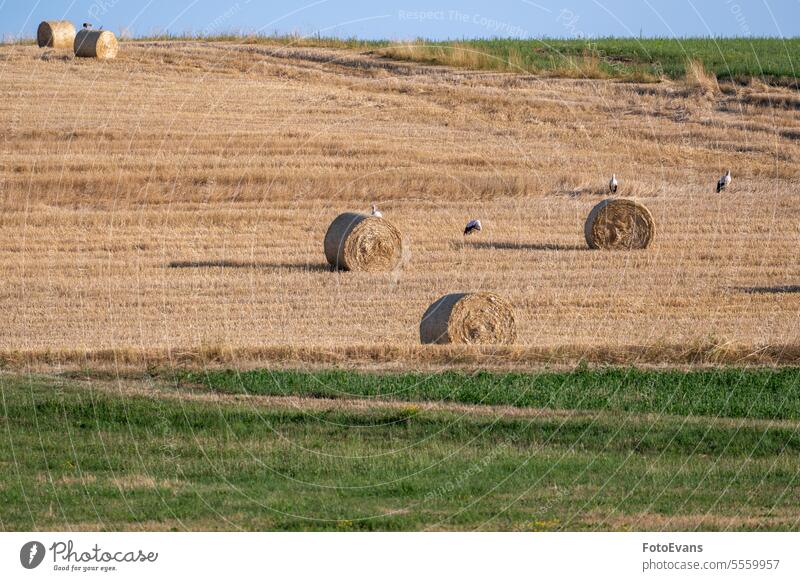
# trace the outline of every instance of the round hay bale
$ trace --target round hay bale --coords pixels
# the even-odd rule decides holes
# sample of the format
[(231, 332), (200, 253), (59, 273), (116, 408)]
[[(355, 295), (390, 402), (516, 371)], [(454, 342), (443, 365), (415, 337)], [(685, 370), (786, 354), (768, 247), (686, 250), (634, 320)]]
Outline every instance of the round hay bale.
[(584, 233), (588, 246), (593, 249), (645, 249), (651, 242), (655, 233), (655, 223), (651, 214), (647, 208), (641, 204), (629, 199), (607, 199), (596, 205), (591, 211), (585, 223)]
[(57, 21), (44, 21), (39, 24), (37, 31), (37, 43), (39, 47), (60, 48), (72, 48), (76, 34), (76, 30), (74, 26), (70, 21), (63, 20)]
[(92, 30), (82, 29), (75, 35), (74, 44), (74, 54), (79, 57), (85, 57), (103, 59), (111, 59), (115, 58), (118, 52), (119, 45), (115, 35), (111, 31), (105, 30)]
[(354, 213), (343, 213), (332, 222), (325, 236), (324, 245), (325, 254), (329, 264), (336, 269), (343, 270), (374, 272), (384, 272), (394, 270), (401, 261), (403, 250), (401, 233), (394, 225), (382, 218)]
[(513, 344), (516, 339), (516, 326), (513, 308), (510, 303), (493, 293), (486, 292), (476, 293), (454, 293), (443, 296), (432, 304), (424, 314), (420, 326), (420, 339), (423, 344), (435, 344), (506, 345)]

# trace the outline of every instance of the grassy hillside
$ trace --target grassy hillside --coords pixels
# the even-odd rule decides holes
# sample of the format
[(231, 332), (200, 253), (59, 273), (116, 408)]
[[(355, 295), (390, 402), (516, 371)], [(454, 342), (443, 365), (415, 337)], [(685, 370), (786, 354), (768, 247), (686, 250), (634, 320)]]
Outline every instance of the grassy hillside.
[[(220, 35), (201, 39), (211, 41), (242, 41), (247, 43), (373, 51), (397, 59), (475, 69), (533, 73), (572, 77), (609, 78), (650, 81), (665, 77), (676, 79), (685, 76), (688, 62), (696, 61), (720, 79), (746, 80), (756, 77), (791, 85), (800, 72), (800, 38), (678, 38), (512, 39), (481, 39), (454, 41), (437, 41), (425, 39), (406, 41), (343, 39), (331, 37), (259, 36)], [(146, 40), (194, 39), (190, 37), (163, 36)]]
[(424, 41), (384, 48), (384, 53), (398, 58), (435, 63), (458, 65), (462, 60), (465, 67), (553, 74), (560, 76), (603, 78), (628, 78), (634, 80), (654, 80), (662, 77), (679, 78), (685, 75), (688, 61), (697, 61), (720, 79), (732, 78), (742, 80), (752, 77), (793, 80), (800, 71), (796, 56), (800, 47), (800, 39), (754, 38), (733, 38), (723, 39), (707, 38), (667, 39), (604, 38), (567, 40), (561, 39), (526, 40), (491, 39), (441, 43)]
[[(795, 86), (800, 67), (800, 38), (588, 38), (503, 39), (496, 38), (443, 41), (420, 39), (405, 41), (375, 40), (315, 36), (222, 34), (210, 36), (165, 34), (132, 39), (137, 42), (168, 41), (240, 42), (255, 44), (373, 51), (391, 58), (472, 69), (549, 74), (554, 76), (625, 79), (639, 81), (654, 81), (664, 77), (676, 79), (685, 76), (688, 62), (697, 61), (720, 79), (748, 80), (754, 77)], [(19, 39), (12, 44), (24, 45), (34, 43), (29, 39)]]
[[(405, 403), (377, 406), (377, 402), (219, 395), (199, 386), (179, 385), (157, 379), (83, 380), (0, 376), (1, 404), (0, 529), (139, 529), (380, 530), (465, 529), (533, 530), (794, 529), (800, 517), (796, 499), (800, 489), (800, 435), (796, 421), (716, 418), (628, 413), (566, 413), (556, 408), (511, 414), (494, 408), (452, 409)], [(779, 408), (784, 416), (797, 417), (797, 372), (785, 371), (771, 387), (786, 393), (792, 403)], [(288, 376), (298, 381), (293, 391), (303, 392), (302, 383), (331, 383), (331, 376)], [(659, 377), (640, 373), (626, 390), (630, 395), (634, 384), (665, 386)], [(341, 376), (338, 384), (353, 390), (365, 380), (360, 376)], [(759, 386), (766, 371), (743, 376), (742, 385)], [(445, 391), (456, 381), (453, 376), (429, 377)], [(561, 385), (589, 378), (585, 374), (560, 376)], [(692, 375), (685, 382), (702, 390), (707, 386)], [(480, 384), (487, 387), (491, 378), (481, 376)], [(773, 418), (774, 408), (758, 412)]]

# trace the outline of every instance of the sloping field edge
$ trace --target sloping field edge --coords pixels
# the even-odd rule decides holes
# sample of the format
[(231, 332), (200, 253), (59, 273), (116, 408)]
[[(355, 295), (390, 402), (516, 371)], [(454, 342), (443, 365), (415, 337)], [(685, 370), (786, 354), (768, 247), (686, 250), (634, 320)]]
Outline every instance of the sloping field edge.
[(336, 348), (275, 346), (253, 347), (204, 346), (192, 348), (164, 348), (142, 349), (130, 347), (93, 350), (0, 350), (0, 369), (11, 370), (42, 371), (95, 368), (142, 369), (157, 367), (201, 368), (222, 366), (241, 368), (360, 369), (393, 371), (454, 369), (523, 370), (535, 368), (569, 368), (581, 365), (623, 365), (684, 368), (726, 366), (800, 366), (800, 343), (754, 346), (712, 343), (664, 344), (648, 346), (595, 347), (567, 345), (548, 347), (509, 347), (356, 345)]

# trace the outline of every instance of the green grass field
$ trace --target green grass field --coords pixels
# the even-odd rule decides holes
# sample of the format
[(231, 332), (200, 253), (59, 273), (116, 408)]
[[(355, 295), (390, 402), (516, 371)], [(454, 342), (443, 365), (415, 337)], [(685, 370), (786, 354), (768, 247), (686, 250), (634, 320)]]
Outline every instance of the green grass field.
[(399, 374), (268, 372), (163, 373), (125, 378), (86, 373), (55, 377), (0, 375), (0, 463), (0, 530), (52, 529), (333, 530), (795, 530), (800, 520), (800, 421), (800, 370), (733, 370), (680, 373), (612, 369), (528, 375)]
[(388, 375), (334, 371), (311, 374), (304, 372), (258, 370), (242, 372), (230, 370), (183, 373), (176, 376), (177, 382), (198, 383), (223, 393), (267, 395), (301, 395), (320, 398), (371, 398), (379, 400), (434, 401), (486, 405), (504, 405), (560, 409), (712, 416), (742, 418), (800, 419), (800, 372), (796, 369), (762, 370), (723, 369), (692, 371), (647, 371), (623, 368), (580, 370), (569, 373), (557, 372), (495, 374), (446, 372), (433, 375), (411, 373)]
[(799, 71), (800, 39), (756, 38), (655, 38), (647, 39), (625, 38), (600, 38), (596, 39), (554, 39), (532, 40), (490, 39), (458, 42), (418, 42), (424, 49), (419, 50), (417, 59), (434, 63), (452, 64), (449, 53), (455, 48), (467, 48), (491, 57), (475, 61), (484, 68), (539, 73), (553, 71), (572, 76), (592, 76), (638, 80), (657, 79), (663, 76), (675, 79), (684, 76), (688, 60), (700, 61), (705, 69), (721, 79), (747, 80), (752, 77), (790, 81), (796, 80)]

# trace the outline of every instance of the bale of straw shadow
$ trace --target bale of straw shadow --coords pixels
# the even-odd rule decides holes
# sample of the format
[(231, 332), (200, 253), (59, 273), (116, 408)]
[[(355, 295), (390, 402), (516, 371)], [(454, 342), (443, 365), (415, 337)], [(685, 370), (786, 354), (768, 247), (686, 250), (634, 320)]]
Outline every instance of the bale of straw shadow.
[(420, 325), (420, 339), (422, 344), (510, 345), (516, 341), (516, 322), (513, 308), (511, 304), (496, 294), (488, 292), (476, 293), (452, 293), (442, 297), (429, 306), (422, 318)]
[(76, 34), (76, 30), (73, 24), (67, 20), (60, 20), (56, 21), (44, 21), (39, 24), (37, 31), (37, 43), (39, 47), (58, 48), (72, 48)]
[(355, 213), (342, 213), (331, 224), (324, 238), (324, 249), (327, 261), (334, 269), (351, 271), (386, 272), (394, 270), (401, 262), (403, 255), (403, 245), (401, 232), (386, 219)]
[(589, 247), (593, 249), (645, 249), (652, 241), (655, 234), (655, 223), (650, 211), (643, 205), (630, 199), (607, 199), (596, 205), (591, 211), (585, 223), (584, 230), (586, 241)]
[(75, 56), (82, 57), (104, 59), (114, 59), (117, 55), (119, 46), (116, 37), (113, 32), (106, 30), (81, 30), (75, 35), (74, 44), (74, 52)]

